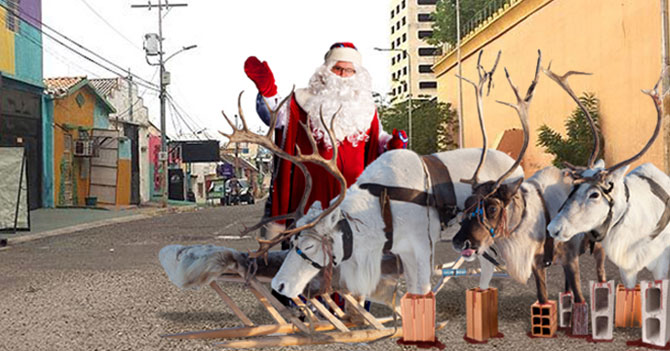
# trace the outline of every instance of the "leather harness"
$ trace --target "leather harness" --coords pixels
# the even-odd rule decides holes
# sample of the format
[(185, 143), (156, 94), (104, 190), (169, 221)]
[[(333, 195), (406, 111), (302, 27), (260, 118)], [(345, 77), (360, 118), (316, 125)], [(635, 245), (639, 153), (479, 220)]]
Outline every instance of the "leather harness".
[(389, 253), (393, 245), (393, 227), (392, 214), (390, 206), (390, 200), (409, 202), (422, 206), (435, 207), (439, 213), (440, 222), (443, 227), (447, 225), (449, 221), (455, 217), (458, 211), (454, 187), (449, 171), (442, 161), (434, 155), (423, 155), (421, 158), (425, 166), (432, 185), (430, 193), (424, 191), (394, 186), (390, 186), (373, 183), (360, 184), (360, 188), (365, 189), (373, 195), (379, 197), (381, 212), (385, 227), (384, 229), (386, 240), (383, 250), (384, 253)]

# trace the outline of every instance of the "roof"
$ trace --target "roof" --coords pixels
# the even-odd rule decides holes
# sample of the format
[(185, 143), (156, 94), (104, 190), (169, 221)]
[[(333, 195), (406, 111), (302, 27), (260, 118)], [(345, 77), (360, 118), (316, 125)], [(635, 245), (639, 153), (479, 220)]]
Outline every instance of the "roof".
[(118, 79), (114, 78), (103, 78), (99, 79), (91, 79), (90, 82), (97, 91), (105, 97), (109, 97), (114, 89), (116, 89), (119, 87), (119, 83)]
[(44, 83), (46, 90), (46, 94), (52, 95), (56, 97), (60, 97), (68, 94), (69, 90), (81, 83), (87, 79), (85, 76), (80, 76), (76, 77), (67, 77), (45, 78)]
[(86, 76), (78, 76), (74, 77), (66, 77), (46, 78), (44, 79), (45, 93), (52, 96), (54, 98), (63, 98), (84, 87), (89, 87), (91, 91), (108, 110), (112, 113), (116, 112), (116, 110), (111, 104), (89, 81)]

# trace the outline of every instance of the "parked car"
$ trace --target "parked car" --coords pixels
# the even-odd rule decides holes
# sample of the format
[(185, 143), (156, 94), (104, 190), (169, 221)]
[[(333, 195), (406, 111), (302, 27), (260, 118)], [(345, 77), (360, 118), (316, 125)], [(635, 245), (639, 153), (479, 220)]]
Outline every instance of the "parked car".
[(248, 204), (254, 204), (255, 200), (253, 196), (252, 191), (247, 180), (248, 179), (243, 179), (231, 178), (225, 182), (226, 205), (236, 205), (244, 202)]

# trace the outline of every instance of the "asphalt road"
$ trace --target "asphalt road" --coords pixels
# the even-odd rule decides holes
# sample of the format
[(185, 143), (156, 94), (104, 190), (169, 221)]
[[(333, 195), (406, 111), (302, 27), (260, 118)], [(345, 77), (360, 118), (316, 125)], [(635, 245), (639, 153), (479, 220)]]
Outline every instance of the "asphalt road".
[[(237, 319), (220, 300), (212, 289), (180, 290), (168, 280), (157, 259), (157, 253), (163, 246), (171, 244), (214, 244), (244, 250), (255, 247), (254, 239), (228, 240), (217, 237), (236, 235), (243, 225), (253, 224), (262, 211), (262, 204), (245, 206), (209, 208), (189, 213), (173, 214), (88, 230), (26, 243), (0, 253), (0, 350), (213, 350), (212, 341), (177, 341), (160, 338), (162, 334), (192, 330), (239, 326)], [(482, 345), (472, 345), (462, 340), (465, 333), (465, 290), (477, 285), (477, 278), (453, 278), (437, 296), (438, 321), (448, 321), (447, 327), (437, 333), (439, 338), (450, 349), (552, 350), (585, 349), (607, 350), (626, 349), (626, 341), (641, 338), (641, 329), (615, 329), (614, 342), (593, 344), (581, 339), (570, 338), (559, 332), (558, 337), (551, 339), (532, 339), (527, 336), (530, 326), (529, 308), (536, 298), (532, 279), (524, 286), (508, 279), (495, 279), (493, 285), (499, 289), (499, 329), (505, 336)], [(269, 323), (273, 322), (253, 296), (239, 285), (232, 284), (223, 287), (256, 323)], [(317, 349), (338, 350), (397, 350), (414, 348), (399, 346), (390, 339), (370, 344), (348, 344), (321, 346)], [(563, 284), (562, 268), (551, 267), (548, 276), (548, 287), (551, 298), (555, 299)], [(594, 259), (585, 255), (582, 260), (582, 286), (586, 294), (589, 279), (595, 279)], [(437, 262), (448, 262), (458, 257), (447, 242), (437, 246)], [(618, 270), (608, 260), (607, 267), (608, 278), (619, 281)], [(642, 273), (638, 279), (650, 279), (649, 273)], [(292, 347), (296, 349), (309, 350), (316, 347)], [(382, 307), (375, 307), (373, 311), (384, 311)]]

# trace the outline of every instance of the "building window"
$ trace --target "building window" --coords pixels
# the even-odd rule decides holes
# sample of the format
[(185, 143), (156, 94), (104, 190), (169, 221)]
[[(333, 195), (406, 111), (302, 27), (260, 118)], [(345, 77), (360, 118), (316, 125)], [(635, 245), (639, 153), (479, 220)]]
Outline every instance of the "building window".
[(408, 85), (405, 83), (403, 83), (403, 91), (406, 92), (408, 91)]
[(407, 71), (407, 67), (404, 67), (403, 70), (403, 75), (407, 75), (408, 69)]
[(399, 37), (396, 39), (396, 46), (399, 46), (401, 42), (400, 40), (402, 39)]
[(418, 5), (435, 5), (437, 1), (438, 0), (419, 0), (417, 1)]
[(396, 29), (399, 30), (400, 28), (400, 21), (396, 22)]
[(402, 55), (398, 54), (396, 56), (396, 62), (400, 62), (401, 58), (401, 56)]
[(395, 14), (394, 10), (392, 10), (391, 13), (391, 18), (392, 20)]
[(85, 99), (82, 93), (79, 93), (75, 98), (76, 102), (80, 108), (85, 104)]
[(407, 52), (405, 51), (403, 51), (403, 58), (407, 58)]
[(20, 0), (7, 0), (7, 7), (5, 23), (6, 23), (6, 28), (10, 31), (17, 33), (19, 32), (19, 19), (18, 15), (20, 10), (19, 4)]
[(394, 49), (395, 47), (395, 41), (392, 41), (391, 44), (391, 48)]
[(395, 27), (393, 25), (391, 28), (391, 33), (392, 35), (395, 31)]
[(433, 81), (428, 81), (424, 82), (419, 82), (419, 88), (422, 89), (433, 89), (437, 88), (437, 83)]
[(392, 57), (391, 64), (394, 65), (395, 65), (396, 59), (395, 61), (395, 57), (396, 56)]
[(406, 42), (407, 38), (406, 34), (405, 32), (402, 36), (402, 42)]
[(419, 65), (418, 69), (419, 73), (433, 73), (431, 65)]
[(403, 17), (402, 20), (402, 25), (404, 26), (406, 23), (406, 17)]
[(428, 38), (432, 36), (433, 32), (432, 30), (419, 30), (418, 33), (418, 37), (419, 39)]
[(400, 5), (397, 5), (395, 11), (396, 9), (396, 13), (400, 13)]
[(439, 55), (439, 51), (438, 48), (426, 47), (422, 48), (419, 48), (418, 51), (419, 56), (435, 56)]
[(421, 22), (430, 22), (435, 21), (430, 13), (419, 13), (418, 16), (418, 21)]
[(404, 0), (402, 0), (401, 5), (403, 9), (406, 7), (406, 1)]

